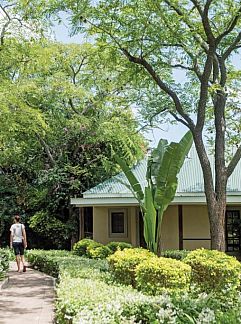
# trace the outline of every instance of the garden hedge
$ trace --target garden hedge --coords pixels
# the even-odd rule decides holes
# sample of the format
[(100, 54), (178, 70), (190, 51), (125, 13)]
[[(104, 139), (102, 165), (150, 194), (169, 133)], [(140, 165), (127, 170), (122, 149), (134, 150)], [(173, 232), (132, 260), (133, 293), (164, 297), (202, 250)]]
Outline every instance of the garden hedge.
[(156, 256), (154, 254), (145, 249), (139, 248), (134, 248), (132, 249), (125, 249), (122, 251), (117, 251), (112, 255), (107, 258), (109, 263), (110, 271), (118, 282), (128, 285), (136, 286), (135, 273), (136, 266), (142, 262)]
[(199, 289), (205, 292), (210, 293), (210, 291), (223, 295), (227, 290), (237, 290), (240, 286), (241, 264), (237, 259), (222, 252), (214, 250), (198, 249), (189, 253), (187, 257), (183, 260), (186, 264), (190, 265), (192, 269), (192, 273), (191, 278), (192, 282), (198, 285)]
[(171, 291), (186, 290), (190, 287), (191, 270), (190, 266), (182, 262), (177, 260), (160, 257), (153, 257), (144, 261), (137, 266), (135, 271), (136, 273), (136, 278), (137, 288), (143, 292), (148, 294), (155, 295), (161, 294), (165, 291)]

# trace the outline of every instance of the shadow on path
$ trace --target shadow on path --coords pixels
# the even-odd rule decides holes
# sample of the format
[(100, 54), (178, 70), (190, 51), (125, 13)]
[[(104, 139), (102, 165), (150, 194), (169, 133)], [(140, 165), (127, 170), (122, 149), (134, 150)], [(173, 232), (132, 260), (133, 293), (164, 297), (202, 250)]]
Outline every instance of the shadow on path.
[(48, 324), (53, 323), (54, 315), (54, 300), (55, 296), (53, 282), (53, 278), (34, 270), (28, 268), (26, 273), (17, 273), (15, 263), (11, 263), (9, 274), (9, 282), (5, 289), (0, 290), (0, 324)]

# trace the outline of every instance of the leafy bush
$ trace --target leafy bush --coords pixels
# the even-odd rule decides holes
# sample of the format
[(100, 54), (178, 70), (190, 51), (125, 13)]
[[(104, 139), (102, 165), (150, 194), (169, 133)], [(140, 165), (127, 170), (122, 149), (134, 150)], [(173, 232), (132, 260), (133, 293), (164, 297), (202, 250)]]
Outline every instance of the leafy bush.
[(83, 239), (74, 244), (73, 249), (73, 254), (80, 256), (86, 256), (87, 254), (87, 249), (91, 244), (96, 243), (91, 239)]
[(59, 219), (58, 216), (48, 212), (48, 211), (41, 210), (41, 211), (36, 212), (29, 220), (29, 225), (30, 227), (36, 234), (45, 239), (44, 241), (49, 243), (49, 245), (51, 241), (51, 247), (59, 249), (64, 247), (63, 246), (70, 236), (70, 234), (67, 223)]
[(170, 258), (178, 260), (182, 260), (191, 252), (187, 250), (164, 250), (166, 251), (162, 251), (161, 255), (166, 258)]
[[(145, 303), (150, 305), (155, 302), (155, 299), (150, 300), (150, 297), (145, 296), (129, 287), (123, 287), (114, 285), (110, 286), (101, 280), (95, 280), (76, 278), (70, 278), (67, 276), (62, 279), (57, 290), (57, 297), (56, 311), (57, 323), (64, 324), (69, 320), (69, 323), (79, 323), (83, 324), (96, 323), (103, 323), (107, 324), (120, 323), (135, 323), (127, 320), (133, 318), (135, 312), (140, 314), (139, 305)], [(155, 318), (155, 311), (152, 316)], [(158, 311), (157, 301), (156, 306)], [(153, 311), (153, 306), (150, 310)]]
[(135, 272), (136, 266), (142, 262), (151, 258), (151, 257), (155, 257), (155, 255), (147, 250), (140, 248), (135, 248), (133, 249), (125, 249), (122, 251), (116, 251), (113, 255), (109, 256), (107, 260), (108, 260), (110, 268), (110, 270), (116, 280), (123, 284), (136, 286), (135, 277)]
[(34, 250), (30, 250), (27, 255), (28, 261), (37, 269), (57, 278), (67, 273), (72, 277), (81, 277), (83, 278), (98, 277), (102, 278), (104, 272), (106, 272), (108, 268), (108, 263), (104, 260), (92, 260), (82, 257), (77, 256), (73, 256), (69, 251), (54, 251)]
[(90, 245), (87, 249), (88, 256), (93, 259), (104, 259), (106, 258), (113, 253), (107, 246), (100, 246), (92, 247), (92, 245)]
[(217, 323), (224, 324), (228, 323), (233, 324), (240, 323), (240, 314), (241, 306), (240, 302), (227, 305), (225, 309), (217, 300), (206, 294), (186, 293), (173, 295), (165, 294), (158, 296), (147, 296), (130, 287), (111, 285), (111, 286), (100, 280), (93, 279), (71, 278), (66, 275), (62, 279), (57, 289), (57, 296), (56, 311), (57, 323), (62, 324), (70, 323), (77, 324), (102, 323), (106, 324), (159, 323), (175, 323), (179, 324), (204, 323), (214, 324)]
[(12, 258), (12, 254), (10, 250), (8, 249), (0, 249), (0, 280), (2, 280), (4, 278), (5, 274), (9, 267), (9, 262), (11, 259)]
[(139, 264), (136, 268), (136, 281), (138, 289), (146, 293), (153, 295), (157, 295), (161, 293), (166, 290), (178, 290), (185, 289), (189, 288), (191, 275), (191, 267), (188, 265), (180, 261), (161, 257), (153, 257), (146, 260)]
[(96, 249), (100, 247), (104, 247), (104, 245), (98, 242), (92, 241), (93, 242), (89, 244), (86, 250), (86, 255), (88, 258), (92, 258), (92, 255), (90, 251), (94, 251)]
[(200, 289), (205, 292), (209, 292), (211, 291), (222, 295), (225, 291), (229, 290), (230, 292), (237, 290), (240, 286), (240, 280), (241, 266), (239, 262), (233, 257), (227, 255), (223, 252), (212, 250), (199, 249), (189, 253), (187, 257), (184, 260), (185, 263), (190, 265), (192, 269), (191, 279), (193, 283), (197, 284)]
[[(157, 296), (148, 296), (130, 287), (107, 283), (108, 275), (108, 266), (106, 260), (99, 260), (89, 259), (85, 257), (73, 256), (69, 251), (42, 251), (34, 250), (28, 252), (28, 258), (36, 262), (38, 261), (42, 265), (47, 261), (49, 267), (52, 261), (58, 264), (59, 278), (59, 283), (57, 287), (56, 310), (56, 323), (63, 324), (69, 323), (73, 324), (106, 323), (104, 324), (159, 323), (175, 323), (180, 324), (187, 323), (218, 323), (222, 324), (231, 323), (240, 323), (241, 301), (238, 292), (235, 298), (223, 300), (214, 296), (213, 294), (199, 293), (197, 287), (191, 286), (190, 291), (185, 291), (181, 293), (174, 291)], [(176, 260), (168, 260), (169, 263)]]
[(124, 250), (126, 248), (132, 248), (132, 245), (130, 243), (122, 242), (109, 242), (107, 245), (108, 248), (111, 249), (111, 250), (113, 253), (117, 251), (118, 250)]

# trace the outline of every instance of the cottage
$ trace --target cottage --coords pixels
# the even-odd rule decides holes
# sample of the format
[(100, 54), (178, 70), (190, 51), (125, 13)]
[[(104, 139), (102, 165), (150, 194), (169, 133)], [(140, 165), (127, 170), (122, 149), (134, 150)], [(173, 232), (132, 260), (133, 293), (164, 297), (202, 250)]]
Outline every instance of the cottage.
[[(95, 240), (104, 244), (113, 241), (123, 241), (128, 242), (135, 246), (145, 246), (143, 235), (143, 222), (138, 203), (128, 186), (128, 182), (124, 174), (121, 173), (83, 193), (82, 198), (72, 198), (70, 203), (80, 208), (80, 238), (91, 237)], [(195, 149), (191, 149), (189, 156), (186, 158), (183, 166), (178, 176), (179, 180), (177, 191), (173, 201), (166, 211), (164, 215), (162, 227), (162, 249), (187, 249), (189, 250), (201, 247), (210, 248), (210, 236), (208, 216), (203, 181), (202, 170)], [(227, 189), (226, 235), (226, 249), (228, 252), (235, 253), (239, 252), (241, 248), (240, 220), (241, 210), (241, 165), (240, 161), (228, 182)], [(145, 159), (133, 167), (133, 171), (143, 188), (145, 187), (145, 179), (147, 160)], [(211, 162), (214, 170), (214, 160), (211, 156)]]

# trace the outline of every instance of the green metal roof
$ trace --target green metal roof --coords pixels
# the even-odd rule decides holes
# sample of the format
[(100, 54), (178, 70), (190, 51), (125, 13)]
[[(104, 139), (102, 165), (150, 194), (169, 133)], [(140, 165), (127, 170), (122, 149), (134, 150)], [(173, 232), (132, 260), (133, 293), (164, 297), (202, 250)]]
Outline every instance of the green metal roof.
[[(179, 180), (177, 189), (176, 196), (181, 195), (187, 193), (199, 195), (204, 192), (204, 185), (203, 176), (200, 163), (197, 154), (196, 150), (192, 148), (187, 158), (186, 158), (178, 177)], [(131, 191), (128, 187), (128, 181), (123, 172), (122, 172), (111, 178), (83, 193), (83, 197), (85, 198), (118, 197), (134, 197)], [(227, 188), (227, 194), (241, 192), (241, 163), (240, 161), (228, 181)], [(134, 166), (133, 166), (132, 170), (143, 188), (145, 187), (146, 183), (145, 175), (146, 175), (147, 158), (145, 158)], [(213, 156), (209, 156), (210, 161), (212, 169), (214, 175), (214, 160)]]

